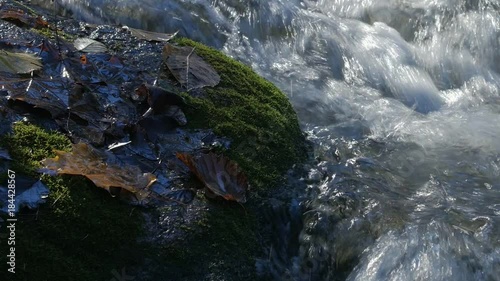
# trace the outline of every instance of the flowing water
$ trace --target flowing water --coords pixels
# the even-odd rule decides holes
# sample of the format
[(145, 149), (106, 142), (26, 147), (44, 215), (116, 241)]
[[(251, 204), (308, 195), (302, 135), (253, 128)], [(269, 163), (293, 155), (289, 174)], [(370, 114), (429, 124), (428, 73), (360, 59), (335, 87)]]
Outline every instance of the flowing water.
[(276, 84), (289, 96), (314, 147), (314, 162), (307, 166), (307, 177), (297, 180), (304, 188), (303, 199), (292, 200), (281, 221), (282, 226), (270, 250), (270, 256), (257, 264), (258, 273), (282, 280), (500, 280), (500, 0), (492, 0), (173, 0), (169, 1), (83, 0), (60, 0), (61, 4), (78, 17), (89, 21), (119, 23), (156, 31), (171, 32), (179, 29), (183, 34), (221, 49), (227, 54), (252, 66), (256, 71)]

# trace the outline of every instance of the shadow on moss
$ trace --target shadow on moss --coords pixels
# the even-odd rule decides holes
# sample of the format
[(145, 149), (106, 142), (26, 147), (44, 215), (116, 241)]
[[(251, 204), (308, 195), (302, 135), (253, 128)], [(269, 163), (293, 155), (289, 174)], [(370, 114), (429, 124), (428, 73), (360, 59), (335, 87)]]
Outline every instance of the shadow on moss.
[[(96, 188), (93, 184), (82, 177), (59, 176), (55, 177), (42, 176), (42, 180), (50, 190), (48, 202), (35, 211), (23, 211), (17, 215), (18, 221), (16, 225), (16, 274), (9, 276), (10, 280), (109, 280), (113, 278), (112, 269), (120, 273), (122, 268), (129, 268), (131, 272), (134, 265), (142, 262), (143, 247), (136, 242), (141, 233), (142, 217), (132, 211), (131, 207), (111, 198), (106, 191)], [(18, 123), (13, 126), (13, 134), (2, 137), (1, 141), (4, 147), (7, 147), (13, 160), (10, 168), (21, 174), (35, 176), (41, 160), (47, 157), (54, 157), (53, 150), (70, 150), (70, 141), (59, 133), (46, 131), (33, 125)], [(5, 265), (5, 255), (1, 255), (0, 262)], [(1, 248), (6, 247), (7, 243), (2, 243)], [(0, 251), (5, 254), (6, 249)]]

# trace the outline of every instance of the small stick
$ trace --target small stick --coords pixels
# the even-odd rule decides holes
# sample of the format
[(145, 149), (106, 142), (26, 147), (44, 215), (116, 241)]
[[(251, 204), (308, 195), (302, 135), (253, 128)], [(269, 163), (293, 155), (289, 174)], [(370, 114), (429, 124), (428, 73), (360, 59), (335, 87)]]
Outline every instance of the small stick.
[(189, 53), (186, 59), (187, 66), (186, 69), (186, 88), (189, 93), (189, 59), (192, 54), (196, 48), (197, 47), (193, 47), (192, 51)]

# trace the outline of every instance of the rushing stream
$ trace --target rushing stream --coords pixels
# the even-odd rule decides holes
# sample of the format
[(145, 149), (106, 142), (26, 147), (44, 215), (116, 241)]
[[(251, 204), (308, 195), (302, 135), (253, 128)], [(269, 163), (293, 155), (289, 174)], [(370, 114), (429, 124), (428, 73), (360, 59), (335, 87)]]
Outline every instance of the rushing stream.
[[(157, 31), (172, 32), (179, 29), (183, 34), (221, 49), (227, 54), (249, 64), (259, 73), (278, 85), (289, 97), (296, 109), (303, 126), (315, 148), (314, 162), (307, 169), (308, 177), (298, 181), (303, 187), (303, 212), (298, 210), (298, 200), (290, 202), (283, 228), (270, 250), (270, 256), (256, 265), (260, 273), (281, 280), (500, 280), (500, 0), (492, 0), (162, 0), (129, 1), (125, 0), (58, 0), (76, 16), (88, 21), (119, 23)], [(298, 239), (283, 239), (293, 235), (295, 226)]]

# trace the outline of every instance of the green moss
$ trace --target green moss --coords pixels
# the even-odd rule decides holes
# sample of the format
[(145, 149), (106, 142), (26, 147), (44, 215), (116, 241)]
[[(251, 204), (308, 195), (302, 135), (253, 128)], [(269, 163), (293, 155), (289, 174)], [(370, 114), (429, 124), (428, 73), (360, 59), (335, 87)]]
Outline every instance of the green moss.
[[(56, 35), (55, 31), (50, 29), (51, 28), (42, 28), (40, 29), (34, 28), (29, 29), (33, 32), (37, 33), (44, 37), (54, 39), (56, 39)], [(58, 31), (57, 36), (61, 39), (71, 42), (72, 42), (78, 37), (74, 35), (73, 35), (60, 31)]]
[[(255, 257), (260, 255), (258, 244), (258, 208), (255, 200), (249, 200), (245, 207), (229, 202), (207, 202), (208, 208), (196, 223), (180, 228), (187, 234), (182, 240), (163, 246), (141, 245), (136, 241), (141, 232), (142, 221), (137, 212), (131, 212), (131, 207), (111, 198), (107, 193), (81, 177), (43, 177), (44, 181), (52, 192), (49, 200), (35, 213), (23, 213), (18, 226), (18, 272), (14, 277), (19, 280), (112, 280), (112, 270), (119, 272), (125, 267), (132, 274), (134, 266), (146, 257), (152, 259), (153, 268), (148, 268), (152, 280), (255, 280)], [(212, 128), (218, 135), (230, 138), (233, 142), (226, 155), (239, 163), (248, 176), (253, 188), (250, 194), (255, 199), (256, 195), (270, 189), (293, 164), (302, 161), (306, 154), (303, 137), (294, 111), (285, 95), (271, 83), (257, 75), (248, 67), (215, 50), (187, 39), (176, 39), (177, 44), (195, 46), (196, 53), (212, 65), (221, 76), (221, 82), (217, 87), (205, 89), (205, 96), (195, 97), (185, 94), (188, 103), (193, 107), (186, 112), (191, 128)], [(1, 140), (13, 158), (12, 167), (17, 173), (35, 176), (41, 159), (53, 156), (53, 149), (70, 150), (70, 141), (61, 134), (44, 131), (36, 126), (20, 123), (14, 126), (12, 135), (6, 136)], [(0, 258), (4, 265), (5, 255)]]
[[(113, 269), (120, 273), (123, 267), (127, 268), (130, 273), (134, 265), (141, 263), (142, 247), (136, 241), (141, 232), (141, 218), (136, 212), (131, 214), (131, 207), (111, 198), (107, 192), (96, 187), (84, 178), (66, 176), (52, 177), (44, 176), (42, 180), (47, 185), (51, 192), (47, 203), (43, 204), (36, 212), (20, 212), (16, 228), (16, 253), (17, 259), (16, 274), (9, 276), (9, 280), (109, 280), (113, 278)], [(2, 137), (1, 143), (9, 149), (9, 153), (13, 159), (11, 169), (15, 170), (18, 176), (24, 175), (33, 176), (43, 158), (54, 156), (53, 149), (68, 150), (70, 146), (69, 140), (59, 133), (46, 131), (33, 125), (18, 123), (13, 126), (13, 134)], [(2, 243), (2, 253), (5, 253), (7, 243)], [(5, 255), (1, 255), (0, 262), (5, 265)]]
[[(171, 280), (197, 281), (202, 280), (256, 280), (255, 271), (255, 258), (258, 253), (256, 229), (256, 218), (244, 210), (240, 205), (225, 202), (221, 204), (215, 203), (210, 205), (210, 209), (203, 216), (187, 233), (182, 242), (167, 245), (159, 251), (164, 265), (162, 272), (170, 272)], [(161, 280), (160, 275), (152, 280)]]
[(185, 94), (188, 103), (192, 105), (192, 109), (187, 111), (187, 117), (192, 128), (212, 128), (216, 134), (230, 138), (233, 142), (228, 152), (230, 158), (238, 162), (248, 175), (252, 185), (261, 190), (274, 185), (279, 178), (295, 163), (302, 161), (306, 154), (304, 138), (295, 113), (286, 96), (274, 85), (258, 75), (249, 67), (226, 56), (219, 51), (185, 38), (178, 38), (176, 44), (196, 47), (196, 53), (214, 67), (221, 77), (221, 82), (215, 88), (206, 88), (206, 95), (202, 97), (195, 97)]

